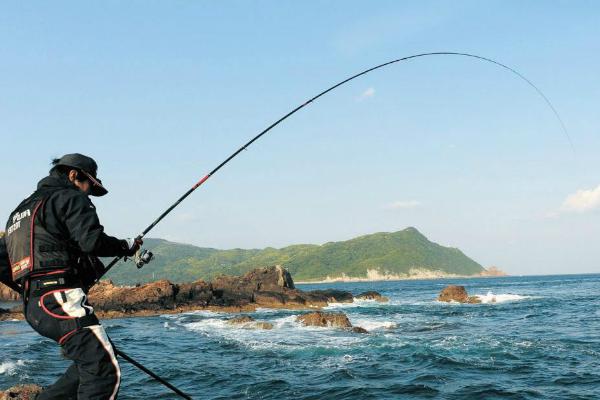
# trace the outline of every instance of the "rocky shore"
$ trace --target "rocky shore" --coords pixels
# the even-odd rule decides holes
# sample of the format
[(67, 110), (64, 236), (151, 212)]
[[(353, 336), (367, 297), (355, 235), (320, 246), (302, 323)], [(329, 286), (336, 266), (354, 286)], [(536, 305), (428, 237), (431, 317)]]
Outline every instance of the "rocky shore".
[[(192, 283), (176, 284), (163, 280), (132, 287), (114, 285), (111, 281), (102, 281), (90, 290), (89, 299), (99, 318), (113, 318), (156, 315), (170, 313), (178, 313), (196, 310), (208, 310), (232, 312), (248, 312), (260, 308), (317, 309), (324, 307), (331, 303), (351, 303), (355, 300), (352, 293), (339, 290), (325, 290), (303, 291), (296, 288), (289, 272), (280, 266), (255, 269), (242, 276), (221, 276), (210, 282), (200, 280)], [(0, 309), (0, 320), (24, 319), (19, 308), (9, 310)], [(381, 301), (387, 301), (376, 292), (369, 292), (356, 297)], [(3, 292), (0, 301), (14, 300), (14, 291), (5, 296)]]

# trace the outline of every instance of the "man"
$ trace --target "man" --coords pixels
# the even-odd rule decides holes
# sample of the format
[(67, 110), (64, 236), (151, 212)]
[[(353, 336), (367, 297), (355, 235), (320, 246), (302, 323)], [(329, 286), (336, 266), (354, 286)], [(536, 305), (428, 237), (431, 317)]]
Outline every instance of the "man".
[(141, 240), (134, 241), (120, 240), (105, 234), (94, 207), (88, 196), (103, 196), (108, 192), (97, 177), (97, 164), (92, 158), (79, 154), (67, 154), (59, 159), (55, 159), (50, 174), (39, 182), (36, 191), (19, 205), (11, 214), (7, 224), (5, 240), (12, 276), (12, 285), (18, 284), (23, 298), (25, 318), (35, 331), (59, 343), (66, 358), (75, 361), (58, 381), (38, 395), (37, 400), (58, 399), (116, 399), (120, 384), (120, 371), (113, 347), (87, 300), (86, 293), (102, 274), (105, 269), (97, 257), (132, 256), (140, 249)]

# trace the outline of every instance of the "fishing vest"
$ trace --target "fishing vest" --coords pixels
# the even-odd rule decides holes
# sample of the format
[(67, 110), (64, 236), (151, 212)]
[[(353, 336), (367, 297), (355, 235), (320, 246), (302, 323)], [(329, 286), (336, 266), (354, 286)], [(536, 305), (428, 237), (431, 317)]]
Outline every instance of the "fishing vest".
[(69, 270), (73, 267), (67, 242), (58, 238), (47, 231), (44, 225), (42, 216), (45, 202), (57, 189), (50, 190), (39, 190), (22, 202), (10, 216), (6, 229), (6, 244), (13, 281), (19, 282), (33, 274), (42, 274), (58, 270)]

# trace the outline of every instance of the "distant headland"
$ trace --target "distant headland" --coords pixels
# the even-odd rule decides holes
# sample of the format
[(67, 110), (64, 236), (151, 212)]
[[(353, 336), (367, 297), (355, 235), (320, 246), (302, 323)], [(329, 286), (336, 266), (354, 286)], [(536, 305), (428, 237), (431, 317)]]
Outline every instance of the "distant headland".
[(146, 283), (162, 279), (177, 283), (192, 282), (199, 279), (211, 280), (221, 275), (242, 275), (256, 268), (271, 265), (281, 265), (289, 271), (297, 282), (327, 282), (374, 281), (460, 277), (501, 276), (505, 274), (496, 267), (485, 268), (456, 248), (446, 247), (433, 242), (415, 228), (411, 227), (395, 232), (383, 232), (366, 235), (344, 241), (330, 242), (321, 245), (309, 244), (300, 244), (279, 248), (219, 250), (172, 242), (160, 239), (146, 239), (145, 244), (156, 256), (154, 261), (139, 271), (131, 262), (114, 267), (106, 277), (118, 284)]

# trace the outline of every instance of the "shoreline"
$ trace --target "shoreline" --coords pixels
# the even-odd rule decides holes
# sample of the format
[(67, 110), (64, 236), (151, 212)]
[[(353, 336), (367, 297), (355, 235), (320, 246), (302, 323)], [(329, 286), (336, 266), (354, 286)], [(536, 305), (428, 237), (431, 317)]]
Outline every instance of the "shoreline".
[(450, 274), (439, 271), (433, 271), (417, 269), (411, 269), (408, 274), (398, 275), (400, 274), (382, 274), (376, 270), (367, 270), (367, 277), (353, 277), (343, 274), (339, 277), (326, 277), (326, 279), (310, 281), (295, 280), (295, 284), (319, 284), (342, 283), (377, 282), (415, 280), (428, 280), (466, 278), (470, 279), (475, 278), (498, 278), (511, 276), (502, 272), (491, 271), (491, 272), (486, 271), (473, 275), (462, 275)]

